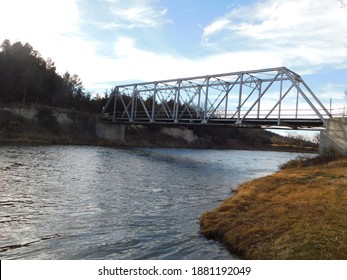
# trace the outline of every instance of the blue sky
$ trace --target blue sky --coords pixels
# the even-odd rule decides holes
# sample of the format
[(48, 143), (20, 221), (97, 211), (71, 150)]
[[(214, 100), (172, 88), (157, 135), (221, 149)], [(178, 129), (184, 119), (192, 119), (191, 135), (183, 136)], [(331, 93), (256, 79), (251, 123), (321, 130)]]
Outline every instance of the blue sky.
[(250, 0), (246, 1), (218, 0), (214, 1), (183, 0), (1, 0), (0, 19), (0, 40), (9, 39), (13, 42), (19, 41), (30, 43), (44, 58), (51, 57), (57, 66), (57, 71), (62, 74), (66, 71), (80, 76), (87, 91), (102, 93), (117, 84), (210, 74), (285, 66), (301, 75), (314, 92), (327, 104), (332, 97), (334, 107), (343, 107), (345, 103), (344, 93), (347, 89), (347, 9), (340, 0)]

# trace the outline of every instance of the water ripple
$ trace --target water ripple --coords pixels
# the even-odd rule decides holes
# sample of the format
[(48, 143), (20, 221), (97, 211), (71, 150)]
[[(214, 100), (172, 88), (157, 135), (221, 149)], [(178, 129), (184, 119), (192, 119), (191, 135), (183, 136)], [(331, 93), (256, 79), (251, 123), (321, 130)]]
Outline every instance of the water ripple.
[(237, 258), (217, 242), (205, 239), (199, 232), (199, 216), (205, 211), (215, 207), (223, 199), (230, 195), (232, 189), (242, 181), (274, 172), (280, 164), (297, 155), (287, 153), (175, 149), (137, 149), (123, 150), (99, 147), (57, 146), (0, 146), (0, 237), (0, 259), (232, 259)]

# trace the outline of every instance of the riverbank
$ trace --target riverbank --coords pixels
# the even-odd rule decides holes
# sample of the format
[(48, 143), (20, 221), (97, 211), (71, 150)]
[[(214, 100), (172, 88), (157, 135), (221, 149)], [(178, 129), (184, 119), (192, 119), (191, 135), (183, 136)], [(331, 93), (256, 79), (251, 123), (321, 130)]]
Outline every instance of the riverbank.
[(204, 213), (200, 219), (202, 233), (207, 237), (216, 239), (222, 242), (233, 252), (238, 254), (245, 259), (333, 259), (347, 259), (347, 177), (346, 173), (347, 167), (347, 157), (325, 163), (320, 163), (313, 166), (288, 168), (271, 175), (248, 182), (240, 185), (235, 194), (230, 198), (221, 203), (215, 210)]
[(129, 125), (125, 126), (125, 134), (124, 141), (99, 138), (96, 131), (96, 125), (99, 119), (98, 115), (59, 108), (55, 108), (44, 106), (23, 106), (15, 105), (0, 107), (0, 143), (50, 144), (73, 145), (96, 145), (122, 147), (151, 147), (228, 149), (247, 150), (264, 150), (283, 151), (303, 153), (317, 153), (318, 149), (316, 145), (307, 141), (286, 137), (261, 129), (253, 129), (226, 127), (190, 126), (159, 126)]

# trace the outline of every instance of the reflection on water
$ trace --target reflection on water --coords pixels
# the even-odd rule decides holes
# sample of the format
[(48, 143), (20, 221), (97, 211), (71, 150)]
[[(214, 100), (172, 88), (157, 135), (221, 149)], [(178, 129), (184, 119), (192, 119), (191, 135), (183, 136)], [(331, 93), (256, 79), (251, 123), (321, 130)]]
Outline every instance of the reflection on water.
[(217, 242), (205, 239), (199, 232), (199, 217), (204, 211), (216, 207), (219, 202), (230, 195), (230, 191), (241, 182), (276, 171), (279, 165), (296, 156), (296, 154), (272, 152), (177, 149), (138, 149), (124, 150), (100, 147), (58, 146), (0, 146), (0, 237), (0, 259), (231, 259), (236, 258)]

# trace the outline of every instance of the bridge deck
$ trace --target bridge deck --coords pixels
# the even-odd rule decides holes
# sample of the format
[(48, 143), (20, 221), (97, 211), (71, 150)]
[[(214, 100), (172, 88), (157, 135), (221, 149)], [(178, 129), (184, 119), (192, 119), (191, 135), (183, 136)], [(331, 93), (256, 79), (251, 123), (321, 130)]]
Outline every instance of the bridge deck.
[(276, 118), (268, 119), (244, 119), (242, 124), (238, 124), (238, 118), (212, 118), (208, 120), (208, 122), (203, 123), (201, 119), (182, 119), (178, 122), (171, 121), (167, 119), (157, 119), (154, 123), (145, 118), (138, 118), (130, 122), (127, 118), (117, 118), (114, 122), (111, 116), (105, 117), (105, 116), (100, 119), (105, 122), (111, 122), (116, 124), (139, 125), (169, 125), (167, 126), (175, 125), (179, 126), (183, 125), (187, 125), (191, 126), (193, 125), (216, 126), (230, 126), (242, 128), (250, 127), (254, 128), (271, 127), (275, 128), (278, 127), (285, 127), (298, 129), (299, 128), (316, 128), (324, 126), (323, 120), (317, 119), (281, 119), (280, 124)]

